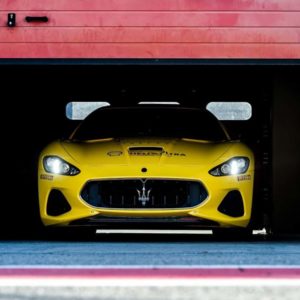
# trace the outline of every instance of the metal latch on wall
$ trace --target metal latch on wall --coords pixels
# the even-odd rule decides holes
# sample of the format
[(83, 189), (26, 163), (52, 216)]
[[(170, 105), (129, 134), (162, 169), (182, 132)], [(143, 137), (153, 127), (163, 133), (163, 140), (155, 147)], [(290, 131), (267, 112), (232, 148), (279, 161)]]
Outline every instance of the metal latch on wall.
[[(38, 23), (42, 22), (46, 23), (49, 20), (47, 16), (26, 16), (25, 19), (26, 22), (30, 23), (34, 23), (34, 22)], [(7, 18), (7, 26), (10, 27), (15, 27), (16, 25), (16, 14), (14, 13), (8, 13)]]
[(8, 13), (7, 26), (10, 27), (15, 27), (16, 25), (16, 14), (14, 13)]
[(44, 23), (48, 22), (48, 17), (46, 16), (26, 16), (25, 19), (25, 21), (29, 23), (36, 22), (44, 22)]

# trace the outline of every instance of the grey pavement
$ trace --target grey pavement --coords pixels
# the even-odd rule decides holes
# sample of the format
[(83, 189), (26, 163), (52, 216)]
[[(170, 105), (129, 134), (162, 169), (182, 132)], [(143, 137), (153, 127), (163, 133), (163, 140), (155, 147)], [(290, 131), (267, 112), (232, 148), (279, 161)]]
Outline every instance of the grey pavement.
[(264, 286), (260, 287), (220, 287), (216, 286), (200, 287), (196, 286), (192, 287), (137, 287), (107, 287), (90, 287), (86, 288), (82, 287), (46, 287), (30, 288), (18, 287), (0, 288), (0, 299), (29, 300), (37, 300), (70, 299), (75, 300), (79, 299), (92, 300), (100, 299), (111, 300), (133, 300), (137, 299), (148, 300), (180, 300), (184, 299), (189, 300), (201, 299), (210, 300), (228, 299), (243, 300), (255, 300), (259, 299), (266, 300), (299, 300), (300, 292), (300, 287), (295, 287), (291, 286), (285, 287), (268, 287)]
[(300, 265), (300, 241), (278, 242), (271, 241), (225, 242), (193, 240), (161, 241), (155, 239), (137, 242), (137, 241), (126, 241), (103, 241), (99, 240), (86, 242), (78, 241), (59, 242), (55, 241), (4, 241), (0, 242), (0, 265), (84, 265), (88, 266), (93, 265), (204, 265), (290, 265)]

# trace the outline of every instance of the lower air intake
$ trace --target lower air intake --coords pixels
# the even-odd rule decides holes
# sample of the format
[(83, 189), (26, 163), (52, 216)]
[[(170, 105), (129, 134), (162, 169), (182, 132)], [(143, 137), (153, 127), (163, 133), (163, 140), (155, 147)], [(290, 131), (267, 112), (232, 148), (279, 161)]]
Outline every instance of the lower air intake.
[(63, 214), (71, 210), (71, 206), (70, 205), (62, 193), (58, 190), (54, 190), (56, 189), (52, 190), (51, 191), (48, 198), (47, 207), (47, 214), (50, 216), (58, 216)]
[(225, 197), (221, 203), (218, 208), (218, 211), (226, 215), (233, 217), (240, 217), (244, 215), (244, 209), (243, 200), (241, 195), (239, 191), (230, 191)]

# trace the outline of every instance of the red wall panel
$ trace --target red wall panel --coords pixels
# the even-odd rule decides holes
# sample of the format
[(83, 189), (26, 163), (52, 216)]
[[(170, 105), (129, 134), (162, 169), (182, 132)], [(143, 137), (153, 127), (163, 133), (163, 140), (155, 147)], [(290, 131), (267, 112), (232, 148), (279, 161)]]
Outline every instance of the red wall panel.
[(211, 10), (220, 11), (236, 10), (241, 11), (253, 10), (262, 11), (282, 11), (286, 10), (291, 11), (296, 10), (300, 10), (300, 4), (299, 0), (41, 0), (0, 0), (0, 10), (50, 10), (70, 10), (91, 11), (95, 10), (110, 11), (185, 11), (196, 10), (213, 11)]
[[(300, 58), (300, 0), (150, 0), (0, 0), (0, 58)], [(26, 16), (47, 16), (50, 20), (46, 23), (28, 23), (24, 20)], [(16, 27), (7, 28), (7, 15), (10, 11), (16, 13)]]

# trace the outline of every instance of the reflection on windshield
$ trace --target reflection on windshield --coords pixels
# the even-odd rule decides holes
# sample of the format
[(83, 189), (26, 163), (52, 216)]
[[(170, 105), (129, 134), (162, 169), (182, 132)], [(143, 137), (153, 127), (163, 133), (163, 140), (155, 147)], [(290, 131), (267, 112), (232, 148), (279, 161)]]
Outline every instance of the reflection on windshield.
[(184, 138), (196, 139), (214, 141), (227, 140), (227, 137), (219, 122), (210, 112), (194, 109), (170, 108), (147, 108), (102, 108), (94, 112), (85, 119), (74, 134), (72, 138), (75, 140), (92, 140), (104, 138), (119, 137), (161, 137)]

